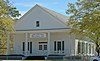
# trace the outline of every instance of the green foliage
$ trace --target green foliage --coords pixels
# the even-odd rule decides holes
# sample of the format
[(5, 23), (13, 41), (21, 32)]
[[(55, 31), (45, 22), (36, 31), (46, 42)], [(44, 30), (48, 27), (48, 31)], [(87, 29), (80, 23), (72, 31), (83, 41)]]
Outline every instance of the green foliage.
[[(8, 0), (0, 0), (0, 54), (3, 54), (5, 53), (5, 51), (7, 47), (6, 44), (7, 46), (6, 42), (7, 44), (7, 37), (8, 33), (14, 31), (13, 27), (14, 25), (15, 20), (14, 19), (20, 15), (18, 10), (16, 10), (16, 8), (11, 6), (11, 5)], [(4, 53), (3, 53), (3, 52), (4, 52)]]
[(21, 15), (17, 9), (15, 8), (17, 7), (13, 7), (11, 3), (10, 4), (8, 0), (0, 0), (0, 9), (1, 7), (0, 12), (0, 16), (3, 15), (3, 16), (8, 15), (14, 18), (15, 17), (17, 17)]
[(96, 45), (99, 51), (100, 49), (100, 0), (79, 0), (74, 4), (70, 3), (68, 4), (69, 8), (66, 12), (66, 13), (71, 15), (69, 21), (69, 25), (73, 26), (72, 27), (72, 32), (76, 34), (81, 35), (81, 38), (83, 38), (87, 37), (96, 44)]

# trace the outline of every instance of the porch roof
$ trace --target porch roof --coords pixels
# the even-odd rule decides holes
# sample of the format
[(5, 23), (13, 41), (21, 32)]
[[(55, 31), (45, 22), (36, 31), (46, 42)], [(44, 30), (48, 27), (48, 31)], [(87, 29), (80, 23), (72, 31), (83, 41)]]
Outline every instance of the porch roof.
[(70, 32), (70, 29), (72, 28), (53, 28), (49, 29), (33, 29), (21, 30), (15, 30), (17, 31), (12, 33), (20, 33), (33, 32)]

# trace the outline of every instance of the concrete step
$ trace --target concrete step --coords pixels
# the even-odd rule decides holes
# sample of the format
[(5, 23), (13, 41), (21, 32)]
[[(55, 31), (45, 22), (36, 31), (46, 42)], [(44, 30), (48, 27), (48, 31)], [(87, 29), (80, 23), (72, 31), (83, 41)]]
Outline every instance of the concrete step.
[(62, 60), (63, 58), (63, 56), (48, 56), (47, 59), (50, 60)]
[(45, 60), (44, 56), (29, 56), (24, 60)]

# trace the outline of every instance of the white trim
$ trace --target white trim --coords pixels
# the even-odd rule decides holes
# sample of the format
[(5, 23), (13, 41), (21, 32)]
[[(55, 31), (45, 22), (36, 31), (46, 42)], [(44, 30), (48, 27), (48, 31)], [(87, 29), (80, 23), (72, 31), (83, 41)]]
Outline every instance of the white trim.
[(86, 47), (86, 42), (84, 42), (84, 50), (85, 48), (84, 52), (85, 50), (84, 54), (86, 54), (86, 49), (87, 45)]
[(46, 30), (41, 30), (43, 29), (39, 30), (40, 29), (36, 30), (25, 30), (13, 32), (11, 32), (16, 34), (17, 33), (30, 33), (37, 32), (35, 33), (46, 32), (70, 32), (71, 29), (54, 29), (48, 30), (50, 29)]
[(7, 46), (7, 55), (11, 54), (10, 53), (10, 32), (8, 35)]
[(48, 32), (48, 44), (47, 44), (48, 56), (50, 53), (50, 32)]
[(26, 57), (28, 54), (28, 48), (27, 50), (28, 44), (28, 33), (26, 33), (26, 37), (25, 44), (25, 51), (26, 55), (25, 53)]
[(30, 38), (46, 38), (46, 36), (47, 38), (46, 33), (30, 33)]

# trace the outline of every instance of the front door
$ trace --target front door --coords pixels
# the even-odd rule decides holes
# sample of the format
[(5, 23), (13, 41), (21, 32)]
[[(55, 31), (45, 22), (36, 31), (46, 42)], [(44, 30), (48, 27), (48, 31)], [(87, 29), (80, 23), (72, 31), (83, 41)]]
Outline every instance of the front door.
[(45, 56), (46, 54), (47, 56), (47, 42), (39, 42), (38, 48), (39, 50), (38, 49), (39, 55)]

